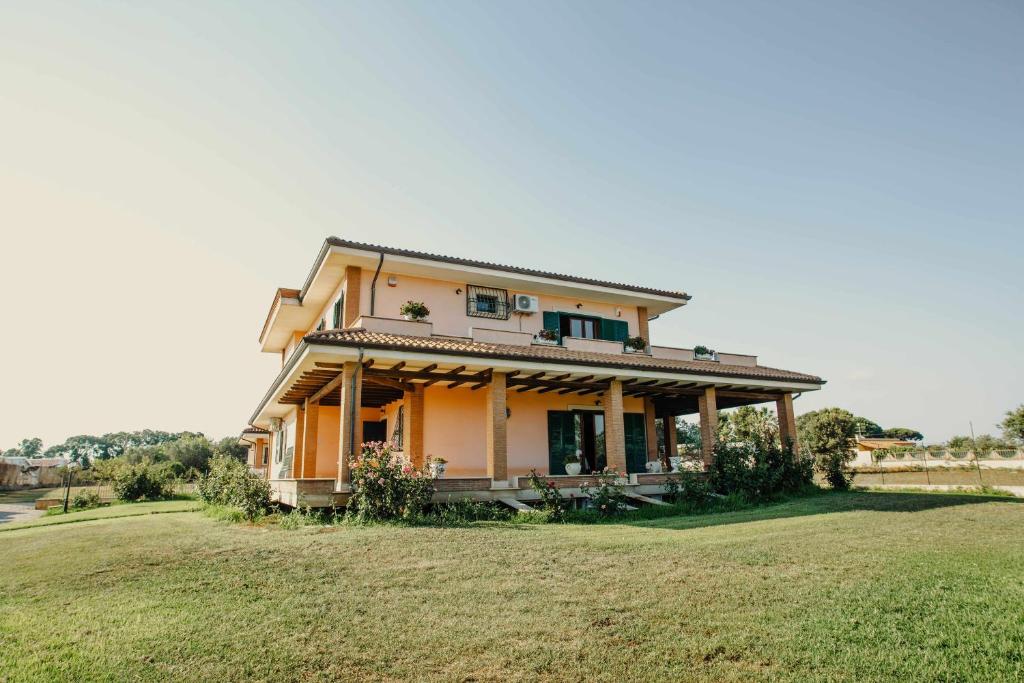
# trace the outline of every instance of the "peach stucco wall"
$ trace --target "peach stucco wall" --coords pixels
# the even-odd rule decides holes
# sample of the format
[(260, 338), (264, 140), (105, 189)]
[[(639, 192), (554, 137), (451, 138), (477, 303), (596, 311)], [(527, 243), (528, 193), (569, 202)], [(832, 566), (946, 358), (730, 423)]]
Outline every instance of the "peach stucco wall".
[[(399, 309), (408, 300), (422, 301), (431, 311), (429, 318), (435, 335), (469, 336), (471, 327), (535, 333), (543, 327), (543, 314), (521, 315), (514, 314), (507, 320), (473, 317), (466, 315), (466, 282), (433, 280), (405, 275), (381, 272), (377, 282), (375, 316), (400, 318)], [(626, 321), (631, 335), (638, 334), (638, 314), (636, 306), (620, 306), (580, 299), (538, 294), (541, 311), (577, 312), (583, 314)], [(364, 270), (360, 305), (362, 315), (370, 315), (370, 287), (373, 277), (373, 271)], [(387, 285), (389, 275), (395, 275), (398, 283), (394, 288)], [(510, 296), (515, 293), (537, 294), (525, 288), (509, 292)], [(577, 309), (577, 304), (582, 304), (582, 308)]]

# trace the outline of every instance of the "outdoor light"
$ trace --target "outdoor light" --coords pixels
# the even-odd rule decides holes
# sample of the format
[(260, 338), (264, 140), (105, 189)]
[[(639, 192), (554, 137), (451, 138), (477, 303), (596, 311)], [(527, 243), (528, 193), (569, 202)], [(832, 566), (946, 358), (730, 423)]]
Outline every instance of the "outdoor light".
[(387, 285), (390, 287), (396, 287), (398, 282), (397, 277), (394, 275), (389, 275), (387, 281)]

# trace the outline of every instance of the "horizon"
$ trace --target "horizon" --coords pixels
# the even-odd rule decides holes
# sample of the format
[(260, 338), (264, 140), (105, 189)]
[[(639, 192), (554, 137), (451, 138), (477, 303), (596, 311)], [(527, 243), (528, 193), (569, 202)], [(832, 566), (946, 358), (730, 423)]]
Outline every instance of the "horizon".
[(932, 2), (835, 8), (795, 2), (766, 7), (687, 7), (656, 3), (642, 16), (616, 4), (557, 5), (540, 12), (494, 5), (252, 5), (92, 7), (44, 3), (0, 9), (0, 123), (7, 139), (0, 163), (0, 221), (11, 227), (0, 262), (0, 284), (9, 295), (7, 335), (0, 335), (4, 372), (0, 451), (35, 436), (51, 447), (74, 435), (150, 429), (200, 431), (212, 438), (237, 435), (280, 367), (277, 355), (259, 353), (257, 338), (275, 289), (300, 286), (327, 236), (684, 292), (694, 299), (650, 325), (654, 344), (756, 354), (760, 364), (819, 375), (828, 383), (796, 401), (796, 414), (835, 405), (883, 426), (917, 428), (931, 444), (971, 432), (998, 435), (1003, 414), (1021, 404), (1023, 323), (1013, 302), (1023, 299), (1024, 138), (1020, 7)]

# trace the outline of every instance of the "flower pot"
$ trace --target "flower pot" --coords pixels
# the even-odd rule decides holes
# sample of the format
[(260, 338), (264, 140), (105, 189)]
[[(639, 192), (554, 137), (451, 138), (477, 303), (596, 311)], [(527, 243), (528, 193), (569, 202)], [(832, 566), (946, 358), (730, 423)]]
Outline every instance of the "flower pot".
[(542, 345), (548, 345), (555, 346), (559, 345), (558, 339), (548, 339), (538, 336), (534, 336), (532, 343)]
[(669, 458), (670, 464), (671, 464), (672, 472), (679, 472), (681, 468), (682, 456), (674, 456)]
[(446, 463), (438, 463), (434, 462), (430, 464), (430, 472), (432, 477), (436, 479), (444, 478), (446, 470)]
[(408, 314), (403, 315), (404, 320), (415, 322), (422, 322), (426, 320), (426, 318), (421, 316), (419, 317)]
[(648, 461), (645, 466), (648, 473), (662, 473), (662, 463), (659, 461)]
[(710, 361), (718, 361), (717, 354), (700, 354), (694, 353), (694, 360)]
[(578, 461), (574, 463), (565, 463), (565, 470), (567, 475), (571, 476), (575, 476), (580, 474), (581, 470), (581, 465)]

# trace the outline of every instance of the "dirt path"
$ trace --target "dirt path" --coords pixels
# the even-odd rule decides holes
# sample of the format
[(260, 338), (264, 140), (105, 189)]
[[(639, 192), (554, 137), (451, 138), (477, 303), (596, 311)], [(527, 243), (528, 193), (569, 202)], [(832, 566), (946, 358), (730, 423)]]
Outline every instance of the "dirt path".
[(43, 515), (45, 511), (39, 510), (34, 510), (34, 502), (0, 502), (0, 524), (29, 521)]

